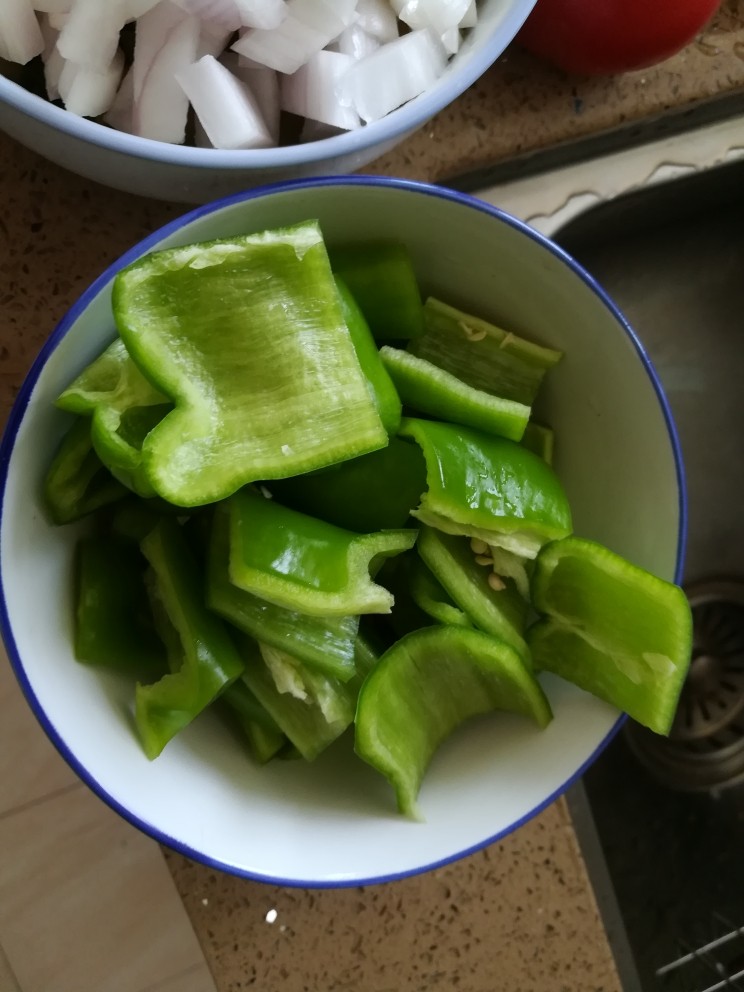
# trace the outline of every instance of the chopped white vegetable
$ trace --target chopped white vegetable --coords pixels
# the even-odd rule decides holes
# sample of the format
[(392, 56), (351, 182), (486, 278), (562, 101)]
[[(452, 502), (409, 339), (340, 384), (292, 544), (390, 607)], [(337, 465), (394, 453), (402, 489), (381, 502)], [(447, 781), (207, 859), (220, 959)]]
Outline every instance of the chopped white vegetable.
[(135, 20), (152, 10), (161, 0), (124, 0), (125, 13), (128, 20)]
[(249, 30), (232, 46), (233, 50), (259, 63), (287, 74), (294, 73), (315, 54), (320, 51), (342, 32), (354, 19), (356, 0), (287, 0), (287, 15), (278, 27), (272, 30)]
[[(413, 29), (421, 29), (430, 28), (438, 37), (453, 27), (458, 27), (469, 8), (470, 0), (407, 0), (399, 9), (399, 18)], [(393, 0), (395, 7), (399, 6), (398, 0)]]
[(242, 83), (212, 56), (207, 55), (195, 63), (177, 72), (176, 77), (190, 101), (210, 141), (215, 148), (230, 149), (271, 147), (274, 143), (263, 119), (255, 99), (246, 86)]
[(287, 15), (288, 11), (285, 0), (235, 0), (237, 6), (241, 16), (242, 23), (247, 27), (265, 29), (273, 29), (279, 26)]
[(476, 0), (470, 0), (469, 5), (460, 23), (460, 28), (465, 29), (476, 27), (477, 22), (477, 15)]
[(44, 67), (45, 84), (48, 98), (53, 101), (59, 99), (59, 78), (65, 62), (56, 45), (59, 32), (51, 25), (49, 15), (42, 14), (39, 22), (43, 37), (45, 46), (41, 56)]
[(102, 74), (107, 72), (118, 49), (120, 32), (127, 20), (124, 0), (75, 0), (60, 34), (57, 44), (59, 51), (65, 59), (76, 64), (93, 68)]
[(32, 0), (32, 6), (38, 12), (47, 14), (68, 13), (72, 4), (72, 0)]
[(44, 39), (30, 0), (0, 0), (0, 58), (24, 65), (44, 50)]
[(348, 27), (341, 33), (333, 44), (334, 50), (357, 59), (363, 58), (379, 48), (381, 43), (378, 39), (366, 31), (356, 22)]
[(105, 122), (110, 126), (120, 131), (127, 133), (133, 133), (134, 89), (134, 76), (131, 66), (123, 78), (109, 109), (104, 115)]
[(241, 27), (242, 21), (235, 0), (175, 0), (177, 4), (188, 13), (199, 18), (204, 22), (222, 27), (232, 32)]
[(164, 0), (137, 21), (135, 31), (135, 43), (133, 65), (133, 82), (135, 102), (139, 99), (145, 80), (158, 53), (167, 42), (172, 33), (189, 17), (183, 9), (168, 0)]
[(213, 22), (202, 22), (198, 47), (197, 50), (197, 60), (202, 57), (209, 54), (216, 58), (224, 51), (233, 32)]
[(48, 15), (49, 25), (59, 32), (65, 25), (69, 16), (69, 12), (50, 12)]
[(387, 0), (358, 0), (357, 7), (357, 24), (366, 32), (382, 43), (388, 42), (396, 39), (399, 34), (396, 14)]
[[(185, 14), (181, 21), (168, 31), (161, 46), (155, 53), (141, 83), (141, 88), (138, 94), (138, 77), (134, 77), (134, 98), (133, 131), (136, 135), (162, 141), (178, 144), (184, 142), (188, 113), (188, 98), (176, 78), (178, 73), (184, 70), (195, 61), (200, 37), (200, 21), (196, 18)], [(161, 9), (159, 5), (147, 16), (155, 15)], [(135, 45), (135, 70), (137, 65), (137, 46)], [(138, 21), (138, 29), (145, 19)]]
[(456, 54), (459, 50), (461, 42), (461, 35), (460, 30), (457, 26), (449, 28), (441, 34), (440, 39), (443, 46), (449, 56)]
[(121, 51), (117, 51), (109, 67), (102, 72), (87, 66), (82, 66), (68, 60), (62, 69), (58, 82), (59, 92), (66, 109), (76, 115), (86, 117), (98, 117), (109, 109), (115, 97), (124, 68), (124, 57)]
[(353, 56), (322, 50), (314, 56), (293, 75), (283, 77), (281, 85), (282, 107), (289, 112), (346, 130), (357, 128), (361, 123), (359, 116), (353, 108), (341, 105), (336, 91), (338, 82), (355, 62)]
[(280, 123), (280, 91), (279, 76), (276, 71), (265, 66), (255, 64), (233, 52), (225, 52), (219, 59), (233, 75), (246, 85), (255, 98), (266, 126), (275, 144), (279, 143)]
[(354, 108), (365, 122), (377, 120), (430, 87), (441, 75), (447, 63), (446, 55), (441, 45), (429, 30), (416, 30), (382, 46), (377, 51), (353, 64), (339, 82), (338, 91), (342, 103)]

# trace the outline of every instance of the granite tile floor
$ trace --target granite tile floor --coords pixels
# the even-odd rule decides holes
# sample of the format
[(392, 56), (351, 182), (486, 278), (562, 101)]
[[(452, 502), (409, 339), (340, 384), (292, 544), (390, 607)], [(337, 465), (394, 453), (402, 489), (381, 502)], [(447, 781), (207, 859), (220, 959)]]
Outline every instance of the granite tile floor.
[(80, 783), (44, 735), (23, 698), (4, 653), (0, 650), (0, 992), (215, 992), (215, 986), (159, 846), (132, 828)]

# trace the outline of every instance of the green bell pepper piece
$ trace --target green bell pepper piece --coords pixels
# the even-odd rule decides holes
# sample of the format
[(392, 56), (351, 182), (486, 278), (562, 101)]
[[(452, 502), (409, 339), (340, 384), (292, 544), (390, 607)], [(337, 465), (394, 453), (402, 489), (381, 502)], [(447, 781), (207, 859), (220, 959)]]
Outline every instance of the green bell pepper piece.
[(508, 579), (504, 580), (502, 589), (495, 589), (489, 582), (489, 568), (478, 563), (467, 538), (446, 534), (425, 526), (420, 529), (417, 551), (423, 561), (454, 602), (470, 619), (475, 626), (510, 645), (530, 668), (529, 652), (524, 637), (530, 605), (519, 593), (514, 582)]
[(423, 452), (427, 467), (427, 489), (412, 516), (445, 532), (480, 538), (490, 545), (497, 545), (524, 557), (534, 558), (543, 543), (569, 535), (572, 527), (570, 510), (566, 496), (556, 474), (542, 459), (515, 442), (466, 428), (432, 421), (403, 418), (400, 434), (415, 441)]
[(356, 534), (290, 509), (244, 488), (230, 499), (230, 579), (234, 585), (287, 609), (317, 616), (345, 616), (364, 613), (389, 613), (393, 603), (393, 595), (370, 579), (370, 569), (375, 569), (383, 559), (410, 549), (415, 542), (417, 532), (413, 530), (384, 531), (365, 535)]
[(423, 334), (423, 311), (420, 293), (410, 254), (402, 243), (394, 242), (377, 242), (340, 246), (329, 250), (333, 271), (347, 284), (364, 315), (376, 340), (403, 340)]
[(169, 645), (170, 666), (181, 665), (153, 684), (137, 684), (135, 699), (135, 719), (144, 750), (150, 759), (155, 758), (175, 735), (186, 726), (239, 676), (244, 666), (221, 620), (205, 607), (201, 577), (198, 567), (175, 520), (164, 518), (142, 540), (141, 549), (151, 566), (155, 581), (154, 595), (161, 604), (180, 643)]
[(92, 417), (91, 428), (92, 443), (101, 460), (116, 478), (141, 496), (152, 496), (154, 492), (142, 467), (141, 449), (145, 436), (172, 409), (172, 405), (142, 374), (130, 357), (122, 340), (117, 338), (94, 362), (87, 366), (59, 397), (56, 405), (63, 410)]
[(360, 364), (368, 383), (372, 398), (381, 420), (388, 434), (395, 435), (400, 425), (402, 410), (401, 400), (389, 373), (382, 361), (380, 353), (362, 312), (346, 284), (339, 276), (335, 276), (336, 285), (339, 293), (343, 315)]
[(414, 556), (411, 566), (410, 577), (410, 587), (413, 600), (424, 612), (438, 623), (459, 626), (473, 626), (472, 622), (467, 613), (458, 607), (435, 576), (419, 557)]
[(242, 679), (238, 679), (227, 687), (220, 699), (223, 711), (227, 713), (240, 731), (242, 737), (247, 740), (253, 755), (260, 764), (265, 764), (285, 748), (287, 741), (286, 737)]
[(425, 333), (409, 343), (408, 349), (411, 353), (434, 364), (476, 389), (529, 406), (533, 404), (546, 371), (556, 364), (562, 356), (561, 352), (538, 345), (505, 331), (486, 321), (463, 312), (434, 298), (428, 298), (424, 307)]
[(419, 448), (397, 438), (391, 438), (387, 447), (317, 473), (271, 482), (268, 488), (281, 503), (348, 530), (364, 533), (403, 528), (408, 520), (412, 509), (416, 508), (426, 487), (426, 466)]
[(315, 670), (347, 682), (355, 673), (354, 653), (359, 623), (359, 616), (325, 617), (309, 616), (274, 604), (233, 585), (229, 576), (229, 517), (223, 508), (218, 507), (214, 513), (208, 560), (207, 605), (236, 627), (260, 641), (272, 647), (285, 650), (291, 655)]
[(554, 458), (554, 431), (550, 428), (531, 421), (527, 425), (521, 441), (522, 445), (543, 459), (547, 464), (552, 465)]
[(518, 441), (522, 438), (530, 415), (530, 407), (516, 401), (501, 398), (472, 387), (428, 361), (401, 349), (385, 346), (380, 349), (380, 356), (404, 404), (413, 410), (450, 422), (460, 424)]
[(597, 543), (577, 538), (570, 538), (547, 545), (537, 558), (532, 587), (535, 610), (548, 616), (528, 630), (528, 640), (535, 664), (572, 682), (622, 710), (658, 734), (668, 734), (692, 654), (692, 625), (690, 605), (681, 589), (632, 564)]
[(453, 626), (437, 626), (413, 632), (402, 639), (386, 652), (366, 680), (359, 695), (355, 724), (355, 751), (363, 759), (383, 774), (394, 788), (400, 813), (419, 819), (416, 802), (426, 769), (436, 749), (462, 723), (473, 716), (497, 710), (512, 711), (533, 719), (541, 729), (552, 719), (549, 703), (539, 684), (524, 667), (519, 657), (509, 646), (473, 629)]
[(86, 419), (76, 419), (63, 439), (46, 475), (43, 488), (44, 503), (51, 520), (58, 525), (70, 523), (120, 499), (127, 494), (127, 489), (109, 473), (94, 450), (91, 440), (90, 421)]
[(119, 272), (113, 285), (113, 308), (119, 332), (132, 358), (160, 390), (174, 400), (176, 407), (147, 435), (142, 448), (143, 466), (156, 493), (180, 506), (194, 506), (221, 500), (251, 481), (295, 475), (351, 458), (386, 445), (387, 439), (347, 329), (319, 227), (311, 221), (292, 228), (163, 250), (143, 258)]
[(75, 607), (74, 648), (76, 660), (91, 666), (112, 669), (141, 678), (156, 677), (166, 669), (164, 648), (157, 635), (150, 611), (144, 580), (145, 561), (136, 545), (113, 537), (96, 536), (81, 539), (76, 546), (75, 565)]

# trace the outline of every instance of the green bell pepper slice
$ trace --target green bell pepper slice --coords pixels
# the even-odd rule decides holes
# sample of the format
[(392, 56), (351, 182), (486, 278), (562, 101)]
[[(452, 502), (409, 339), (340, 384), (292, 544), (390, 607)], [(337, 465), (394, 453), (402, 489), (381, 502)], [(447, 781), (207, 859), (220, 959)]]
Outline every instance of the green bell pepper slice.
[(258, 763), (264, 764), (279, 754), (287, 744), (287, 738), (241, 678), (229, 685), (220, 698), (222, 709), (238, 729), (242, 737), (248, 742), (251, 752)]
[(408, 408), (446, 421), (463, 425), (518, 441), (522, 438), (530, 415), (530, 407), (516, 401), (501, 398), (472, 387), (428, 361), (409, 352), (387, 346), (380, 348), (380, 356), (403, 402)]
[(334, 276), (340, 298), (343, 315), (361, 367), (365, 375), (374, 403), (384, 427), (389, 435), (395, 435), (399, 427), (402, 413), (401, 400), (391, 377), (381, 358), (378, 348), (362, 312), (346, 284), (339, 276)]
[(501, 588), (495, 588), (489, 579), (490, 571), (488, 567), (479, 563), (467, 538), (446, 534), (424, 525), (420, 530), (417, 551), (422, 560), (454, 602), (469, 618), (475, 626), (510, 645), (520, 656), (527, 666), (531, 667), (528, 649), (524, 637), (529, 611), (529, 603), (523, 598), (512, 580), (504, 579)]
[(428, 488), (412, 516), (445, 532), (475, 537), (524, 557), (534, 558), (540, 547), (548, 541), (568, 536), (572, 528), (570, 508), (564, 491), (555, 473), (542, 459), (515, 442), (466, 428), (438, 422), (403, 418), (400, 435), (412, 439), (421, 447), (426, 463)]
[(78, 661), (90, 666), (110, 669), (145, 679), (159, 676), (166, 668), (165, 651), (154, 627), (144, 581), (145, 562), (137, 546), (125, 540), (100, 535), (83, 538), (77, 542), (75, 560), (75, 598), (74, 653)]
[(682, 590), (636, 566), (596, 542), (573, 537), (547, 545), (537, 558), (532, 587), (534, 609), (547, 616), (528, 630), (528, 640), (536, 666), (556, 674), (617, 707), (658, 734), (668, 734), (692, 654), (692, 623), (690, 606)]
[(434, 298), (428, 298), (424, 306), (425, 333), (408, 344), (408, 351), (420, 358), (425, 359), (476, 389), (529, 406), (533, 404), (546, 372), (560, 360), (563, 353), (528, 341), (479, 318), (459, 310)]
[(554, 449), (555, 443), (553, 429), (530, 421), (527, 425), (521, 441), (522, 445), (543, 459), (547, 464), (552, 465), (554, 460)]
[(411, 511), (416, 508), (426, 487), (426, 466), (420, 449), (398, 438), (391, 438), (389, 444), (384, 448), (317, 473), (271, 482), (268, 487), (280, 503), (351, 531), (362, 533), (403, 528), (409, 519)]
[(144, 439), (141, 460), (154, 491), (177, 506), (195, 506), (224, 499), (249, 482), (303, 473), (383, 447), (388, 441), (346, 326), (319, 226), (313, 221), (290, 228), (163, 250), (144, 257), (118, 273), (113, 286), (113, 309), (119, 332), (136, 365), (177, 405)]
[(214, 513), (208, 559), (207, 605), (230, 623), (256, 640), (278, 649), (282, 649), (308, 666), (326, 675), (347, 681), (355, 674), (355, 645), (359, 624), (359, 616), (324, 617), (310, 616), (284, 608), (237, 587), (230, 581), (229, 568), (230, 545), (229, 534), (229, 517), (224, 508), (218, 507)]
[(135, 696), (135, 720), (144, 751), (150, 759), (155, 758), (172, 738), (205, 709), (241, 674), (244, 666), (221, 620), (207, 609), (204, 603), (203, 585), (199, 569), (175, 520), (164, 518), (142, 539), (141, 548), (151, 567), (154, 580), (153, 597), (165, 612), (179, 643), (168, 644), (171, 666), (180, 665), (153, 684), (137, 684)]
[(435, 576), (419, 557), (414, 556), (411, 563), (410, 576), (410, 589), (413, 600), (421, 610), (438, 623), (459, 626), (473, 626), (471, 619), (465, 611), (458, 607)]
[(230, 499), (230, 579), (234, 585), (284, 608), (316, 616), (345, 616), (364, 613), (389, 613), (393, 604), (392, 594), (370, 578), (370, 570), (375, 569), (384, 558), (396, 555), (411, 548), (416, 541), (416, 530), (385, 531), (363, 535), (350, 532), (283, 506), (248, 489), (243, 489)]
[(89, 419), (77, 418), (64, 437), (53, 459), (44, 481), (43, 496), (45, 507), (53, 523), (60, 525), (73, 522), (123, 498), (129, 492), (120, 482), (113, 478), (93, 449)]
[(348, 244), (328, 249), (333, 270), (347, 284), (363, 313), (376, 340), (405, 340), (420, 335), (424, 328), (421, 295), (410, 255), (405, 246), (398, 242), (375, 242), (360, 244)]
[(459, 626), (436, 626), (410, 633), (385, 653), (367, 678), (359, 695), (355, 723), (355, 752), (386, 777), (394, 788), (399, 812), (420, 819), (416, 803), (425, 772), (435, 751), (460, 724), (472, 717), (497, 710), (511, 711), (532, 719), (542, 729), (552, 718), (550, 706), (539, 684), (525, 668), (517, 654), (509, 646), (473, 629)]
[(140, 495), (146, 497), (155, 495), (141, 464), (141, 449), (145, 436), (172, 408), (172, 404), (142, 374), (130, 357), (122, 340), (117, 338), (97, 359), (84, 369), (59, 397), (56, 405), (63, 410), (92, 417), (91, 428), (92, 443), (100, 459), (117, 479)]

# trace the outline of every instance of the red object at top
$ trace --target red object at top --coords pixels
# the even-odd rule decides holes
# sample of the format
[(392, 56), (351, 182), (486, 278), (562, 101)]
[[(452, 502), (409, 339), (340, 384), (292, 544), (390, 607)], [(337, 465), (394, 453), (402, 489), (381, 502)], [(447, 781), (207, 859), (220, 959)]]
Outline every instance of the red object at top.
[(528, 51), (569, 72), (588, 74), (611, 74), (644, 68), (665, 60), (689, 44), (710, 19), (720, 5), (720, 0), (538, 0), (537, 4), (521, 31), (517, 39)]

